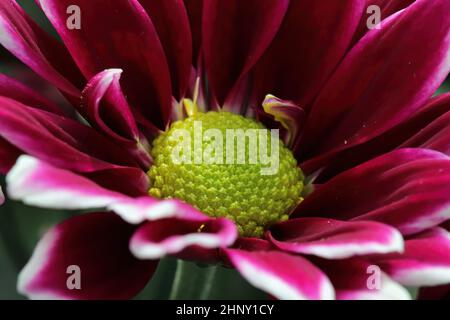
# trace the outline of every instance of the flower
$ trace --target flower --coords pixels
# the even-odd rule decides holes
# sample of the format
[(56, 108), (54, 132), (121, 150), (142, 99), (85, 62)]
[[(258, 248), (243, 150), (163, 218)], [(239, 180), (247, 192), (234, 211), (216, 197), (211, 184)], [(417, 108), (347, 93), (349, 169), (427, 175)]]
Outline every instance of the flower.
[[(450, 218), (450, 147), (449, 138), (450, 94), (432, 97), (450, 71), (450, 0), (380, 1), (383, 20), (378, 29), (366, 30), (366, 1), (264, 0), (184, 0), (38, 0), (41, 8), (60, 35), (62, 43), (47, 34), (12, 0), (0, 2), (0, 43), (31, 69), (62, 92), (78, 114), (66, 112), (42, 94), (3, 74), (0, 78), (0, 170), (7, 175), (8, 197), (39, 207), (102, 210), (77, 216), (52, 228), (39, 242), (31, 259), (19, 276), (18, 290), (31, 298), (98, 299), (133, 298), (151, 278), (161, 258), (167, 256), (233, 267), (254, 286), (279, 299), (343, 299), (410, 298), (404, 286), (420, 287), (441, 286), (450, 283), (450, 240), (448, 228), (440, 226)], [(231, 112), (281, 130), (283, 141), (307, 177), (295, 178), (309, 187), (286, 221), (271, 222), (262, 236), (246, 237), (238, 227), (249, 226), (234, 215), (209, 216), (176, 197), (159, 199), (147, 195), (159, 174), (150, 174), (158, 159), (151, 158), (153, 141), (176, 121), (207, 110)], [(78, 266), (83, 274), (81, 290), (71, 290), (67, 284), (69, 266)], [(68, 27), (69, 5), (79, 7), (79, 28)], [(255, 185), (250, 178), (234, 193), (230, 193), (231, 200), (241, 199), (243, 190)], [(284, 188), (262, 197), (262, 206), (283, 193)], [(258, 197), (261, 190), (249, 188)], [(241, 210), (239, 201), (237, 207), (225, 209)]]

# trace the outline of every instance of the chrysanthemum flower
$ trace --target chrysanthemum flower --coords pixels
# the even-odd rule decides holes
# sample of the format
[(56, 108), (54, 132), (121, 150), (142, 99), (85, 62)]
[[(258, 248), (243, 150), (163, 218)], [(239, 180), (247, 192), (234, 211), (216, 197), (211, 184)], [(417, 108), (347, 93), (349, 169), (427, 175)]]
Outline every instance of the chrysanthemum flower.
[[(171, 256), (186, 260), (233, 267), (254, 286), (279, 299), (340, 299), (409, 298), (406, 288), (441, 286), (450, 283), (450, 234), (442, 225), (450, 218), (450, 94), (431, 98), (450, 71), (450, 0), (386, 1), (246, 0), (37, 0), (63, 42), (48, 35), (12, 0), (0, 1), (0, 43), (31, 69), (62, 92), (77, 113), (66, 113), (43, 95), (6, 76), (0, 76), (0, 170), (7, 175), (8, 197), (36, 206), (58, 209), (92, 209), (100, 211), (79, 215), (54, 227), (41, 239), (31, 259), (19, 276), (18, 290), (30, 298), (103, 299), (133, 298), (150, 280), (161, 258)], [(210, 129), (280, 128), (280, 170), (274, 176), (259, 176), (252, 165), (175, 165), (168, 160), (173, 128), (192, 129), (193, 119), (199, 119)], [(367, 29), (367, 5), (375, 3), (382, 8), (381, 28)], [(81, 269), (81, 289), (67, 287), (68, 267), (76, 265)], [(80, 29), (66, 24), (75, 12), (80, 8)]]

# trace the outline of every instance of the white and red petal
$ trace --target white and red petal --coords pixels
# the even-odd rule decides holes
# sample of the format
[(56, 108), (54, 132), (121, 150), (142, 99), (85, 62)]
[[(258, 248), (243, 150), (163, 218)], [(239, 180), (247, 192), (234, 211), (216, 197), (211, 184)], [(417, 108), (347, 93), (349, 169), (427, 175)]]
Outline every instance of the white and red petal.
[[(433, 95), (450, 71), (450, 15), (448, 15), (450, 4), (447, 0), (436, 0), (431, 7), (427, 0), (418, 0), (404, 10), (384, 20), (380, 29), (374, 29), (367, 33), (347, 55), (322, 90), (312, 108), (304, 131), (302, 147), (302, 159), (308, 159), (325, 155), (331, 156), (342, 150), (364, 143), (382, 134), (410, 117), (423, 106), (426, 101)], [(433, 34), (430, 43), (430, 29)]]
[(328, 259), (343, 259), (355, 256), (373, 254), (377, 253), (382, 254), (403, 251), (403, 239), (400, 233), (394, 228), (380, 223), (369, 221), (342, 221), (320, 218), (297, 218), (275, 225), (268, 231), (267, 236), (273, 244), (282, 250), (295, 253), (313, 255)]
[(324, 260), (316, 261), (316, 263), (327, 275), (331, 281), (336, 291), (336, 298), (340, 300), (407, 300), (411, 299), (409, 292), (402, 286), (393, 280), (387, 275), (375, 264), (371, 264), (365, 260), (356, 258), (345, 260)]
[(399, 256), (394, 254), (385, 256), (381, 256), (373, 261), (377, 264), (395, 280), (407, 286), (433, 286), (450, 284), (450, 233), (446, 230), (442, 228), (435, 228), (426, 231), (413, 237), (405, 242), (405, 252)]
[(248, 251), (232, 249), (223, 249), (224, 253), (230, 262), (248, 282), (257, 288), (266, 292), (278, 299), (293, 300), (325, 300), (334, 299), (335, 295), (333, 287), (326, 275), (304, 258), (277, 251)]
[(1, 185), (0, 187), (0, 205), (4, 203), (5, 199), (2, 189)]
[[(143, 124), (151, 127), (151, 122), (161, 129), (165, 128), (171, 114), (171, 85), (169, 69), (162, 45), (152, 22), (145, 10), (137, 0), (122, 1), (110, 0), (39, 0), (42, 9), (61, 37), (67, 48), (86, 78), (90, 79), (103, 70), (111, 68), (119, 68), (125, 70), (122, 83), (126, 95), (135, 111), (141, 115), (139, 121)], [(82, 12), (81, 28), (72, 30), (67, 28), (67, 7), (77, 5)]]
[(84, 80), (74, 62), (63, 45), (40, 28), (24, 11), (14, 0), (6, 0), (0, 2), (0, 43), (16, 57), (42, 77), (57, 87), (64, 92), (75, 98), (79, 96)]
[(100, 212), (74, 217), (60, 224), (48, 231), (38, 244), (29, 262), (20, 273), (18, 283), (18, 291), (30, 298), (35, 299), (126, 299), (134, 297), (148, 282), (155, 271), (158, 261), (141, 261), (137, 259), (129, 252), (128, 243), (135, 227), (124, 222), (117, 216), (111, 213)]
[(21, 156), (6, 178), (8, 195), (15, 200), (20, 200), (27, 204), (35, 206), (56, 209), (79, 209), (106, 208), (118, 214), (126, 221), (133, 224), (138, 224), (148, 220), (154, 220), (168, 218), (185, 218), (195, 220), (201, 220), (206, 217), (194, 208), (178, 200), (157, 200), (147, 196), (135, 198), (104, 188), (87, 178), (66, 170), (54, 167), (44, 162), (29, 156)]
[(297, 207), (294, 217), (307, 216), (332, 218), (342, 220), (375, 220), (393, 226), (406, 235), (420, 232), (450, 219), (450, 200), (448, 196), (450, 189), (450, 158), (440, 152), (424, 149), (400, 149), (374, 159), (340, 174), (322, 185), (318, 185), (312, 193)]
[[(235, 225), (232, 221), (222, 218), (210, 218), (205, 215), (202, 219), (176, 218), (171, 218), (148, 222), (139, 227), (133, 235), (130, 244), (130, 250), (138, 259), (159, 259), (168, 255), (174, 255), (186, 257), (196, 260), (205, 260), (199, 253), (199, 247), (206, 250), (200, 253), (207, 253), (208, 249), (224, 248), (229, 246), (234, 243), (237, 237), (237, 229)], [(209, 260), (209, 254), (206, 258)]]

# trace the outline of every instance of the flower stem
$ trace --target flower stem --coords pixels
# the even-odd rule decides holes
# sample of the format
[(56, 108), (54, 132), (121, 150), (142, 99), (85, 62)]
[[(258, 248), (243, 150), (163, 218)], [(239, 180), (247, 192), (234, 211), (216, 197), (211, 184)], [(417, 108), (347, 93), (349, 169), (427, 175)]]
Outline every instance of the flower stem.
[(177, 266), (170, 296), (170, 300), (191, 299), (201, 299), (203, 300), (208, 298), (212, 289), (217, 267), (199, 268), (195, 264), (181, 260), (177, 260)]

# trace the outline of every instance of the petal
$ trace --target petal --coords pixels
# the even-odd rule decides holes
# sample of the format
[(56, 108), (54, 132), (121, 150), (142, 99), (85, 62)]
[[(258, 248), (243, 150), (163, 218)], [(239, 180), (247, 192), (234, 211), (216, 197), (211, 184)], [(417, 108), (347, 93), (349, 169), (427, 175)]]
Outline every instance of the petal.
[(130, 243), (130, 250), (138, 259), (159, 259), (168, 255), (175, 255), (197, 260), (205, 260), (199, 253), (206, 253), (199, 250), (204, 248), (206, 252), (210, 249), (224, 248), (234, 243), (237, 237), (237, 229), (233, 222), (223, 218), (216, 219), (205, 216), (201, 219), (176, 219), (178, 218), (164, 219), (150, 222), (143, 225), (134, 233)]
[(417, 287), (420, 286), (434, 286), (448, 284), (450, 283), (450, 233), (442, 228), (434, 228), (413, 237), (405, 242), (405, 252), (400, 255), (392, 254), (375, 259), (375, 262), (395, 280), (405, 285)]
[(379, 30), (373, 28), (348, 54), (321, 92), (317, 99), (307, 120), (302, 147), (302, 159), (327, 153), (331, 155), (337, 152), (365, 142), (383, 133), (407, 119), (423, 105), (436, 91), (450, 70), (450, 17), (447, 13), (450, 9), (450, 3), (446, 0), (435, 0), (432, 6), (425, 0), (419, 0), (400, 13), (386, 19)]
[(123, 71), (119, 69), (109, 69), (100, 73), (90, 80), (83, 92), (82, 99), (86, 108), (85, 113), (91, 124), (101, 131), (108, 135), (133, 155), (137, 162), (147, 171), (151, 162), (150, 154), (141, 145), (138, 128), (130, 108), (127, 102), (119, 82)]
[(218, 0), (210, 0), (203, 3), (203, 26), (202, 30), (203, 48), (206, 70), (213, 96), (213, 105), (223, 105), (236, 83), (243, 78), (262, 55), (274, 37), (282, 21), (288, 6), (288, 0), (267, 0), (263, 2), (256, 0), (241, 1), (235, 0), (222, 1)]
[(450, 188), (450, 158), (439, 152), (423, 149), (400, 149), (372, 160), (342, 173), (324, 184), (319, 186), (301, 203), (294, 216), (315, 216), (336, 218), (340, 220), (375, 220), (393, 226), (406, 235), (419, 232), (439, 224), (450, 218), (449, 201), (448, 195)]
[(138, 0), (147, 12), (155, 26), (157, 32), (163, 46), (170, 69), (173, 90), (175, 98), (179, 100), (184, 96), (187, 88), (191, 70), (192, 52), (192, 38), (190, 30), (189, 19), (184, 4), (182, 0), (168, 0), (164, 1), (156, 0)]
[(325, 272), (330, 279), (336, 291), (336, 298), (340, 300), (410, 300), (411, 297), (407, 290), (381, 271), (379, 267), (361, 259), (347, 259), (349, 260), (329, 261), (323, 260), (317, 261), (317, 265)]
[(255, 83), (254, 93), (257, 106), (261, 102), (265, 95), (269, 93), (288, 100), (293, 100), (303, 108), (317, 95), (319, 90), (340, 61), (347, 50), (363, 11), (365, 0), (347, 0), (335, 2), (310, 0), (300, 0), (298, 1), (290, 1), (290, 5), (279, 32), (261, 60), (256, 66), (254, 79)]
[(34, 21), (32, 21), (14, 0), (1, 1), (0, 8), (0, 43), (21, 61), (42, 77), (66, 93), (74, 97), (78, 97), (84, 80), (75, 64), (64, 46), (42, 30)]
[(21, 150), (20, 150), (5, 140), (0, 138), (0, 173), (3, 174), (7, 174), (9, 171), (14, 165), (18, 157), (22, 154)]
[(0, 74), (0, 96), (2, 96), (16, 100), (26, 105), (36, 108), (51, 112), (57, 114), (62, 115), (62, 109), (53, 102), (34, 90), (26, 86), (20, 82), (3, 74)]
[(315, 255), (327, 259), (343, 259), (358, 255), (365, 255), (377, 253), (383, 254), (393, 252), (403, 252), (403, 239), (400, 233), (395, 229), (389, 226), (379, 223), (368, 221), (360, 221), (348, 222), (328, 219), (316, 218), (297, 218), (278, 224), (271, 228), (267, 235), (271, 242), (281, 249), (287, 251), (295, 253)]
[(39, 158), (59, 167), (76, 171), (82, 173), (103, 184), (130, 194), (146, 194), (148, 186), (147, 176), (124, 150), (105, 138), (89, 127), (64, 117), (25, 106), (16, 101), (0, 97), (0, 137), (24, 152)]
[[(48, 231), (38, 244), (30, 260), (19, 275), (18, 290), (30, 298), (37, 299), (130, 299), (142, 290), (153, 274), (157, 266), (158, 261), (141, 261), (133, 257), (128, 248), (128, 241), (132, 234), (134, 227), (125, 223), (118, 217), (113, 214), (100, 212), (74, 217), (60, 224)], [(80, 276), (79, 289), (71, 287), (75, 282), (72, 277), (76, 276), (78, 271)]]
[(307, 299), (318, 300), (326, 299), (324, 300), (334, 299), (334, 290), (329, 280), (322, 272), (309, 262), (302, 257), (289, 255), (290, 254), (274, 251), (267, 251), (253, 252), (231, 249), (225, 249), (224, 252), (231, 263), (248, 282), (257, 288), (262, 290), (270, 294), (278, 299), (295, 300), (303, 300)]
[[(124, 70), (123, 79), (123, 85), (125, 93), (131, 104), (142, 116), (141, 122), (151, 121), (161, 129), (165, 127), (171, 113), (171, 87), (169, 70), (162, 46), (154, 27), (147, 14), (137, 0), (124, 1), (106, 0), (91, 1), (87, 0), (39, 0), (41, 7), (59, 34), (82, 71), (86, 78), (90, 79), (103, 70), (111, 68), (120, 68)], [(72, 5), (77, 5), (81, 11), (81, 21), (82, 25), (80, 29), (69, 30), (66, 25), (67, 17), (66, 9)]]
[(287, 131), (286, 145), (291, 147), (299, 133), (305, 117), (305, 113), (303, 109), (291, 101), (282, 100), (272, 95), (267, 95), (265, 99), (262, 104), (265, 113), (272, 115), (276, 121), (280, 123)]
[(80, 209), (105, 208), (116, 213), (129, 223), (138, 224), (148, 220), (154, 220), (168, 218), (204, 219), (204, 215), (185, 203), (175, 200), (156, 200), (148, 196), (133, 198), (123, 194), (106, 189), (86, 178), (69, 171), (53, 167), (46, 163), (29, 156), (21, 156), (6, 178), (8, 194), (12, 200), (21, 200), (27, 205), (56, 209)]

